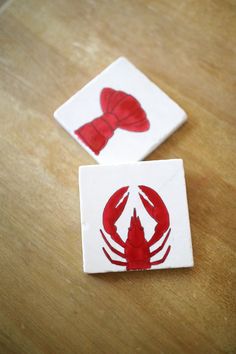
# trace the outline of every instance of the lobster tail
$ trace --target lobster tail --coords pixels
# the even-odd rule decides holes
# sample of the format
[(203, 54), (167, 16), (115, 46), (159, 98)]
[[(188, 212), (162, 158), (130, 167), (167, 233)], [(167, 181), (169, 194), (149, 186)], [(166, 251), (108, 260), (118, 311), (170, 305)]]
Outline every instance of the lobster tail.
[(83, 142), (86, 145), (97, 155), (99, 154), (101, 150), (105, 147), (108, 141), (114, 133), (115, 129), (119, 128), (130, 131), (137, 132), (142, 132), (149, 129), (150, 125), (145, 112), (138, 101), (133, 96), (129, 95), (124, 92), (115, 90), (110, 88), (104, 88), (101, 93), (100, 98), (101, 107), (103, 112), (103, 115), (86, 124), (79, 128), (74, 132)]

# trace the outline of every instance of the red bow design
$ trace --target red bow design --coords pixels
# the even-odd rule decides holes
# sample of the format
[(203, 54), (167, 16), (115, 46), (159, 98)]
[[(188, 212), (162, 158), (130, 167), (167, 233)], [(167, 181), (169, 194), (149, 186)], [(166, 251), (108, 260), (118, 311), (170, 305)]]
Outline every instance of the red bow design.
[(104, 88), (101, 93), (100, 98), (101, 107), (103, 112), (103, 115), (80, 127), (74, 132), (97, 156), (103, 148), (104, 148), (108, 141), (114, 133), (115, 129), (120, 128), (128, 131), (137, 132), (143, 132), (148, 130), (150, 126), (149, 120), (147, 119), (146, 114), (137, 99), (130, 95), (124, 92), (115, 90), (110, 88)]

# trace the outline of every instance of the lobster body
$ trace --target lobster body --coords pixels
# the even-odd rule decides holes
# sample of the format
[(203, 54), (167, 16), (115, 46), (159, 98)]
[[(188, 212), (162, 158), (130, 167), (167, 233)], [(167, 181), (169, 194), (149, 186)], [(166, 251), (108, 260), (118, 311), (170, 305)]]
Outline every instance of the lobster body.
[(124, 253), (126, 257), (127, 261), (127, 270), (149, 269), (151, 267), (150, 260), (150, 252), (148, 244), (144, 236), (144, 231), (139, 218), (136, 214), (136, 209), (134, 209), (134, 213), (131, 218), (130, 227), (128, 232), (128, 236), (125, 244)]
[(128, 243), (127, 244), (124, 253), (127, 260), (127, 270), (151, 269), (150, 254), (149, 248), (147, 242), (144, 243), (144, 244), (139, 247), (134, 247)]

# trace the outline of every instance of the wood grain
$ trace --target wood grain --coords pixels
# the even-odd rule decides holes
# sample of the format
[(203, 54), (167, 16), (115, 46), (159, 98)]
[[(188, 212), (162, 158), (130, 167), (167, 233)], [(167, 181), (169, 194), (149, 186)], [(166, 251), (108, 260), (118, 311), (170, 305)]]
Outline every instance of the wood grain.
[[(1, 119), (0, 140), (0, 218), (0, 267), (1, 271), (0, 312), (0, 353), (128, 353), (236, 353), (235, 258), (235, 180), (236, 176), (235, 159), (236, 146), (235, 139), (235, 89), (236, 67), (235, 45), (236, 31), (236, 5), (235, 1), (147, 0), (128, 1), (58, 0), (0, 1), (0, 115)], [(69, 97), (121, 54), (127, 57), (183, 107), (190, 118), (184, 126), (149, 156), (148, 160), (181, 157), (185, 164), (195, 263), (194, 269), (185, 269), (90, 276), (83, 274), (77, 177), (77, 166), (95, 163), (53, 119), (53, 111)]]

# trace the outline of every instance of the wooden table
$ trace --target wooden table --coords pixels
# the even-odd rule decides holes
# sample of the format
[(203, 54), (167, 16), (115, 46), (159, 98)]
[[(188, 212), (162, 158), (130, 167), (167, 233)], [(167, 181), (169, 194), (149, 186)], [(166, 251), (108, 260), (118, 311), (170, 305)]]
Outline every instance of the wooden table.
[[(235, 90), (236, 58), (235, 53), (236, 7), (234, 1), (165, 1), (134, 1), (30, 0), (13, 1), (1, 1), (0, 14), (0, 101), (1, 120), (0, 137), (1, 164), (0, 173), (0, 270), (0, 353), (63, 353), (129, 354), (138, 353), (236, 353), (235, 284), (235, 133)], [(189, 117), (188, 122), (147, 158), (149, 159), (184, 158), (186, 173), (195, 263), (194, 269), (187, 269), (109, 274), (90, 276), (82, 273), (82, 259), (77, 171), (79, 165), (94, 164), (93, 159), (53, 120), (53, 111), (69, 97), (120, 55), (126, 56), (185, 109)]]

